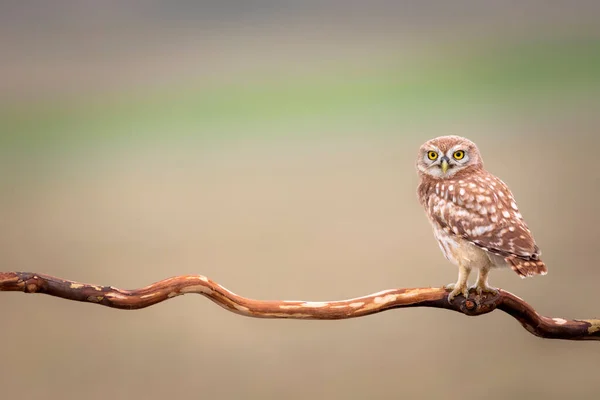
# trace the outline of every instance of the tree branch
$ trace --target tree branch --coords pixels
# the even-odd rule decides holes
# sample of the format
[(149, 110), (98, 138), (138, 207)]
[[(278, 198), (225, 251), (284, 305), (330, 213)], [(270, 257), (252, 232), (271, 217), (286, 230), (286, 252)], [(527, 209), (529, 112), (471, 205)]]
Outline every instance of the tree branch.
[(498, 295), (472, 295), (467, 299), (461, 296), (449, 304), (446, 290), (442, 288), (391, 289), (365, 296), (346, 300), (322, 302), (294, 301), (264, 301), (245, 298), (235, 294), (209, 279), (200, 275), (177, 276), (154, 283), (141, 289), (125, 290), (109, 286), (100, 286), (69, 281), (46, 275), (24, 272), (0, 272), (0, 291), (18, 291), (26, 293), (41, 293), (70, 300), (94, 303), (113, 308), (131, 310), (145, 308), (177, 296), (189, 293), (201, 294), (227, 310), (245, 316), (259, 318), (277, 318), (330, 320), (354, 318), (369, 315), (396, 308), (413, 307), (431, 307), (457, 311), (469, 316), (483, 315), (497, 309), (502, 310), (518, 320), (527, 331), (539, 337), (546, 338), (572, 340), (600, 340), (600, 319), (574, 320), (541, 316), (528, 304), (518, 297), (506, 291), (500, 290)]

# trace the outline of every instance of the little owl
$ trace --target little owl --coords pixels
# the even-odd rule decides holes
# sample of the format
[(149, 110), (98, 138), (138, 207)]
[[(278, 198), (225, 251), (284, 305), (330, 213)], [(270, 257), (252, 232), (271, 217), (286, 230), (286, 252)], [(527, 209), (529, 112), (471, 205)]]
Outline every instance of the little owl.
[[(540, 258), (541, 253), (528, 227), (519, 211), (513, 195), (505, 183), (484, 169), (482, 158), (476, 145), (469, 140), (458, 136), (443, 136), (428, 141), (421, 146), (416, 164), (420, 181), (417, 192), (419, 201), (424, 208), (433, 228), (434, 234), (445, 257), (459, 268), (458, 281), (445, 287), (450, 291), (448, 299), (451, 303), (459, 293), (468, 298), (469, 290), (473, 289), (479, 294), (485, 292), (497, 294), (497, 289), (488, 286), (487, 277), (492, 268), (510, 267), (522, 278), (547, 273), (547, 268)], [(478, 268), (478, 277), (475, 286), (466, 287), (470, 271)]]

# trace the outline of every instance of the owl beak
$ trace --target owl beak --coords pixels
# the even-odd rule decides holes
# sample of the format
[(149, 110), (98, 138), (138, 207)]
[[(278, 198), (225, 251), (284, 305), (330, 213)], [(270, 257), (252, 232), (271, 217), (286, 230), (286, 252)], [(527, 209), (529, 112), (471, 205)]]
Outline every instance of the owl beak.
[(441, 168), (443, 173), (446, 174), (447, 170), (448, 172), (449, 166), (448, 159), (445, 157), (443, 157), (441, 161)]

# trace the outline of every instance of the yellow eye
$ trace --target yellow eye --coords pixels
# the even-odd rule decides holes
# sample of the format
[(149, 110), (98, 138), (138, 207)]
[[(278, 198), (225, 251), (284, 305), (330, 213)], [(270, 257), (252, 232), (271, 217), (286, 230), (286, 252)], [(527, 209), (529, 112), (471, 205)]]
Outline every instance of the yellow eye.
[(458, 160), (459, 160), (463, 159), (465, 155), (464, 151), (460, 150), (459, 150), (455, 152), (454, 151), (453, 157)]
[(427, 154), (428, 158), (431, 160), (436, 160), (438, 156), (438, 154), (434, 151), (429, 151)]

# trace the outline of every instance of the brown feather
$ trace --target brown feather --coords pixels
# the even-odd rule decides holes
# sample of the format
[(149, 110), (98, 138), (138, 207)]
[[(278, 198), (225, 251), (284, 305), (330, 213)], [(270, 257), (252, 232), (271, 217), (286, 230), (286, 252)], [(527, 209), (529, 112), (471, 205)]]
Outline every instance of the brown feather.
[(540, 260), (536, 261), (535, 260), (527, 261), (517, 257), (512, 256), (505, 259), (509, 264), (513, 271), (514, 271), (522, 278), (524, 278), (536, 275), (547, 275), (547, 268), (544, 262)]

